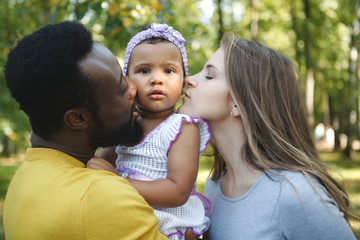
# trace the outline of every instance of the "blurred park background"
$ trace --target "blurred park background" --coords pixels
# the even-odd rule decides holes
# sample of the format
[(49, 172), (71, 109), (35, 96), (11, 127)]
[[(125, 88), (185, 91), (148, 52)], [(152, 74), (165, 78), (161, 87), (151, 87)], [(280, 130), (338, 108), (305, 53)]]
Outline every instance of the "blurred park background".
[[(95, 40), (107, 46), (118, 58), (122, 66), (126, 45), (130, 38), (144, 26), (153, 22), (166, 23), (180, 31), (187, 41), (186, 46), (188, 53), (190, 75), (199, 72), (203, 65), (216, 49), (223, 34), (230, 31), (242, 37), (257, 40), (289, 56), (299, 67), (305, 93), (310, 122), (314, 130), (314, 134), (322, 159), (338, 169), (333, 172), (339, 172), (344, 178), (356, 211), (360, 214), (360, 161), (359, 120), (360, 100), (359, 96), (360, 84), (359, 58), (360, 38), (359, 32), (360, 0), (230, 0), (128, 0), (1, 0), (0, 5), (0, 180), (0, 215), (2, 211), (3, 200), (10, 180), (17, 167), (24, 159), (24, 151), (29, 145), (28, 141), (30, 129), (26, 116), (20, 111), (7, 90), (3, 70), (7, 55), (18, 40), (46, 24), (69, 20), (79, 21), (86, 25), (92, 32)], [(199, 189), (202, 190), (204, 182), (208, 175), (211, 159), (203, 157), (201, 161), (201, 168), (199, 174)], [(2, 226), (0, 221), (0, 239), (3, 239)]]

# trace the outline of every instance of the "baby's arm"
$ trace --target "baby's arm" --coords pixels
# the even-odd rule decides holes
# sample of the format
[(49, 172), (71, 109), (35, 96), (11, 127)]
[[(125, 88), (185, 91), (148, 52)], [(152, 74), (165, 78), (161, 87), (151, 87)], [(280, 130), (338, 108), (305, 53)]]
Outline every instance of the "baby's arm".
[(113, 147), (109, 147), (107, 148), (103, 148), (96, 154), (94, 158), (92, 158), (87, 162), (86, 167), (92, 169), (99, 170), (103, 170), (115, 173), (116, 175), (115, 166), (115, 160), (116, 162), (117, 155), (114, 148)]
[(108, 147), (106, 148), (102, 148), (95, 154), (95, 158), (102, 158), (111, 163), (114, 168), (115, 168), (116, 165), (115, 164), (117, 157), (117, 153), (116, 155), (115, 148), (113, 147)]
[(176, 141), (172, 143), (171, 148), (168, 153), (167, 178), (153, 181), (143, 181), (128, 179), (129, 183), (140, 193), (151, 206), (156, 207), (176, 207), (184, 204), (188, 200), (197, 177), (199, 159), (200, 137), (199, 131), (196, 125), (192, 123), (187, 123), (183, 122), (181, 129), (181, 132), (177, 137)]

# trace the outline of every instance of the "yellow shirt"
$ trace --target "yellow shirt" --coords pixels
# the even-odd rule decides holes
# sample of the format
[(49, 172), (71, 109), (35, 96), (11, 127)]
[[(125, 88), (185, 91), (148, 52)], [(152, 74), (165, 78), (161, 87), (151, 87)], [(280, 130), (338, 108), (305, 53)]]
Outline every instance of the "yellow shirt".
[(6, 240), (16, 239), (23, 240), (79, 240), (146, 239), (167, 239), (158, 231), (158, 220), (153, 213), (153, 210), (129, 183), (124, 179), (108, 172), (86, 169), (84, 164), (66, 154), (56, 150), (43, 148), (29, 148), (26, 153), (26, 161), (19, 167), (10, 184), (4, 204), (4, 225)]

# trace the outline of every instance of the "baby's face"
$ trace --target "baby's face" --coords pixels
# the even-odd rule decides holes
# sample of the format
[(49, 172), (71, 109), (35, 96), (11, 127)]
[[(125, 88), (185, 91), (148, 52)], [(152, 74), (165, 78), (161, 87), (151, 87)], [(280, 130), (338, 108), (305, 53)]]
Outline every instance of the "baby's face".
[(147, 42), (141, 43), (134, 48), (132, 52), (128, 69), (128, 77), (132, 82), (136, 84), (138, 90), (137, 101), (138, 107), (142, 112), (159, 113), (166, 111), (172, 111), (181, 94), (184, 82), (184, 74), (182, 57), (180, 51), (177, 46), (167, 40), (153, 44)]

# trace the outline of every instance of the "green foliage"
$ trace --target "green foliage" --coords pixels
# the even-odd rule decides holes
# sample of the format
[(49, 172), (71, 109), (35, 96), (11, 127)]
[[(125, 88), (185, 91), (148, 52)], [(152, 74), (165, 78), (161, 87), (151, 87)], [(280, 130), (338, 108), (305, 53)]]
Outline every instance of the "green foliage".
[[(355, 20), (359, 20), (360, 12), (355, 10), (357, 0), (309, 0), (310, 20), (306, 22), (304, 8), (304, 0), (285, 1), (259, 0), (184, 0), (180, 1), (162, 0), (136, 0), (132, 1), (112, 0), (5, 0), (0, 2), (0, 138), (0, 155), (5, 147), (12, 153), (27, 146), (30, 129), (26, 116), (18, 110), (18, 106), (11, 97), (6, 87), (3, 70), (7, 55), (18, 40), (46, 24), (69, 20), (82, 21), (92, 32), (95, 40), (110, 48), (122, 63), (124, 52), (129, 39), (146, 25), (155, 22), (165, 22), (181, 32), (187, 41), (186, 46), (188, 53), (189, 71), (190, 75), (199, 72), (207, 60), (218, 47), (218, 34), (220, 27), (217, 5), (220, 1), (224, 32), (233, 32), (242, 37), (249, 38), (253, 37), (271, 47), (289, 56), (299, 66), (303, 79), (306, 74), (305, 40), (307, 36), (304, 30), (305, 22), (309, 28), (311, 65), (314, 72), (315, 83), (314, 106), (315, 123), (322, 122), (332, 124), (336, 121), (340, 122), (338, 133), (346, 133), (351, 105), (355, 95), (357, 116), (358, 108), (359, 83), (351, 86), (349, 66), (351, 28)], [(256, 36), (252, 35), (251, 28), (257, 26)], [(356, 39), (356, 48), (360, 48), (360, 40)], [(9, 142), (6, 147), (5, 140)]]
[(18, 167), (19, 166), (1, 166), (0, 169), (0, 198), (4, 198), (6, 194), (10, 181), (12, 177), (16, 171)]
[[(3, 72), (7, 55), (18, 40), (47, 24), (68, 20), (82, 21), (92, 32), (95, 40), (107, 46), (111, 50), (122, 60), (127, 43), (134, 34), (141, 30), (144, 25), (149, 25), (153, 22), (168, 23), (181, 32), (187, 40), (187, 46), (189, 58), (190, 73), (195, 73), (201, 69), (205, 61), (215, 49), (209, 47), (211, 41), (208, 37), (208, 29), (198, 22), (199, 16), (195, 1), (187, 0), (180, 2), (175, 2), (168, 0), (141, 0), (131, 1), (111, 0), (107, 1), (97, 0), (68, 0), (64, 1), (58, 0), (6, 0), (0, 2), (0, 27), (1, 31), (0, 50), (0, 154), (7, 155), (24, 149), (28, 144), (28, 138), (31, 130), (26, 115), (20, 111), (17, 104), (7, 90)], [(190, 17), (183, 16), (183, 12), (188, 12)]]

